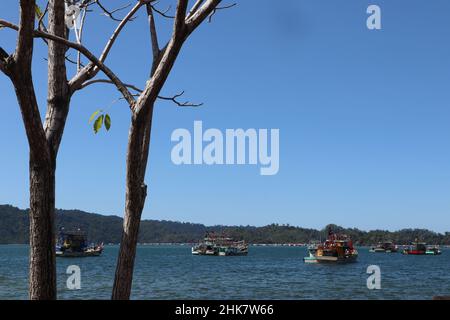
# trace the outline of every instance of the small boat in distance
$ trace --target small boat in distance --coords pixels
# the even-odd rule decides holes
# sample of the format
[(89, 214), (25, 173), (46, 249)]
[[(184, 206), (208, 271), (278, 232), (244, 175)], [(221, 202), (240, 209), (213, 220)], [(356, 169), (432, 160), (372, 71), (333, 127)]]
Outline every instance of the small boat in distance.
[(402, 254), (409, 255), (425, 255), (427, 250), (426, 244), (422, 242), (416, 242), (418, 241), (414, 242), (407, 248), (402, 251)]
[(56, 247), (56, 257), (85, 257), (100, 256), (104, 249), (103, 243), (89, 246), (87, 242), (87, 237), (86, 233), (80, 230), (66, 231), (62, 228), (58, 236), (58, 239)]
[(322, 244), (316, 246), (312, 245), (308, 247), (308, 251), (309, 255), (303, 259), (305, 263), (343, 263), (356, 262), (358, 256), (358, 252), (353, 246), (352, 240), (347, 235), (334, 233), (330, 228), (328, 232), (328, 237), (326, 241)]
[(388, 241), (386, 242), (380, 242), (376, 247), (372, 247), (369, 251), (369, 252), (378, 253), (396, 253), (398, 252), (398, 248), (392, 241)]
[(206, 234), (204, 240), (196, 246), (192, 247), (192, 254), (195, 255), (220, 256), (240, 256), (248, 254), (248, 245), (243, 241), (236, 241), (231, 238), (224, 235), (217, 235), (213, 232)]
[(317, 251), (319, 246), (320, 246), (320, 242), (311, 242), (307, 247), (308, 252), (308, 256), (306, 257), (304, 257), (304, 262), (307, 263), (318, 263), (318, 261), (316, 258)]
[(439, 247), (440, 246), (431, 246), (427, 247), (427, 249), (425, 253), (427, 255), (441, 255), (442, 253), (442, 252)]

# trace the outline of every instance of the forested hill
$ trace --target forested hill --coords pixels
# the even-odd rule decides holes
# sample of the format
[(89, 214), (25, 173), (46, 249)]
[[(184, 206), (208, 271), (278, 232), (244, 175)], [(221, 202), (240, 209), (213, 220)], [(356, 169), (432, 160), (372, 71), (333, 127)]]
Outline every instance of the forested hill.
[[(244, 239), (251, 243), (264, 243), (268, 244), (281, 243), (306, 243), (312, 240), (324, 239), (326, 235), (326, 227), (322, 230), (316, 230), (284, 225), (273, 224), (265, 227), (237, 226), (228, 227), (222, 226), (207, 227), (199, 224), (165, 221), (145, 220), (141, 223), (139, 243), (181, 243), (198, 242), (208, 230), (217, 232), (224, 231), (231, 236), (237, 239)], [(57, 228), (74, 229), (79, 228), (87, 232), (90, 241), (95, 242), (101, 241), (105, 243), (120, 243), (122, 224), (122, 218), (115, 216), (107, 216), (83, 212), (76, 210), (57, 210)], [(345, 233), (351, 236), (355, 243), (362, 245), (370, 245), (387, 240), (391, 240), (399, 244), (407, 244), (416, 239), (432, 244), (443, 244), (450, 245), (450, 232), (442, 234), (422, 229), (406, 229), (394, 232), (378, 230), (368, 232), (355, 229), (344, 229), (332, 224), (332, 228), (336, 231)], [(28, 242), (29, 231), (28, 212), (8, 205), (0, 205), (0, 244), (20, 244)]]

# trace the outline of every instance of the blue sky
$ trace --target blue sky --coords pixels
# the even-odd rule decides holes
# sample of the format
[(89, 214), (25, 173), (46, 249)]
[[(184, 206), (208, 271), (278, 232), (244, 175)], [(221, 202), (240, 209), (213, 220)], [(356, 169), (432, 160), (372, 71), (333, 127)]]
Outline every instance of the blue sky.
[[(450, 33), (448, 26), (450, 1), (401, 0), (393, 1), (371, 0), (284, 0), (282, 6), (267, 0), (241, 0), (235, 8), (219, 12), (211, 24), (205, 24), (189, 39), (163, 91), (166, 96), (185, 90), (187, 99), (206, 103), (202, 108), (188, 109), (178, 108), (168, 102), (160, 102), (156, 108), (147, 179), (149, 193), (143, 219), (161, 219), (216, 224), (264, 225), (273, 222), (317, 228), (331, 223), (364, 229), (397, 229), (409, 227), (424, 227), (443, 232), (450, 230)], [(106, 85), (98, 85), (77, 93), (74, 97), (58, 160), (57, 183), (57, 208), (75, 208), (103, 214), (123, 215), (125, 187), (125, 156), (130, 114), (125, 103), (116, 103), (108, 109), (113, 119), (112, 131), (95, 135), (87, 121), (94, 110), (107, 107), (120, 96), (115, 89)], [(280, 128), (280, 172), (274, 176), (260, 176), (256, 166), (175, 166), (170, 159), (172, 130), (179, 128), (192, 129), (194, 120), (202, 120), (204, 128)], [(14, 92), (8, 79), (0, 74), (1, 105), (0, 110), (0, 203), (9, 203), (23, 208), (28, 207), (28, 148)], [(106, 63), (124, 80), (144, 87), (151, 57), (145, 14), (141, 12), (137, 20), (129, 24)], [(88, 20), (85, 38), (87, 47), (98, 54), (116, 24), (96, 12)], [(44, 114), (46, 94), (46, 47), (36, 39), (34, 78), (41, 108)], [(383, 30), (369, 31), (366, 27), (366, 9), (371, 4), (381, 5)], [(5, 0), (0, 17), (17, 22), (17, 1)], [(15, 32), (0, 29), (0, 46), (12, 52), (15, 44)], [(162, 33), (168, 35), (170, 24), (159, 20)], [(122, 1), (114, 0), (110, 7), (118, 6)], [(162, 0), (161, 8), (172, 1)]]

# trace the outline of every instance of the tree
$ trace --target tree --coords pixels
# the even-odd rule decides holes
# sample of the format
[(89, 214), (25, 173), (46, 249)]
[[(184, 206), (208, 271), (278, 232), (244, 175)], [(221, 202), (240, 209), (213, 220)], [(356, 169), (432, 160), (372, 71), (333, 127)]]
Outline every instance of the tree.
[[(55, 174), (57, 156), (62, 137), (69, 108), (71, 90), (68, 85), (66, 77), (65, 60), (66, 47), (60, 43), (52, 41), (48, 41), (48, 98), (47, 111), (44, 124), (42, 125), (33, 83), (31, 66), (33, 57), (36, 5), (34, 0), (20, 0), (20, 23), (18, 28), (14, 26), (18, 31), (18, 40), (14, 54), (9, 55), (1, 48), (0, 53), (0, 70), (10, 78), (15, 90), (22, 115), (29, 145), (30, 215), (30, 289), (29, 294), (31, 299), (56, 299), (56, 281), (54, 245)], [(52, 0), (48, 4), (49, 24), (48, 32), (60, 37), (66, 37), (66, 30), (64, 22), (65, 7), (64, 2)]]
[[(159, 95), (186, 40), (205, 19), (211, 19), (217, 10), (228, 8), (234, 5), (219, 7), (221, 0), (196, 0), (188, 12), (189, 0), (178, 0), (174, 17), (154, 7), (156, 0), (138, 0), (124, 18), (116, 19), (115, 14), (129, 6), (110, 11), (97, 0), (48, 0), (44, 11), (36, 5), (36, 0), (19, 0), (20, 18), (19, 25), (0, 19), (0, 26), (18, 31), (18, 38), (15, 52), (10, 55), (0, 47), (0, 71), (10, 78), (15, 90), (29, 144), (30, 200), (30, 299), (56, 299), (56, 274), (54, 246), (55, 194), (55, 176), (57, 156), (70, 106), (70, 100), (74, 93), (94, 83), (109, 83), (115, 85), (128, 104), (131, 114), (127, 159), (127, 180), (125, 213), (122, 239), (112, 295), (112, 299), (129, 299), (131, 290), (132, 277), (140, 219), (147, 195), (145, 181), (154, 106), (157, 99), (171, 100), (179, 106), (199, 106), (194, 104), (178, 102), (181, 94), (170, 97), (163, 97)], [(116, 40), (127, 23), (133, 20), (134, 15), (145, 6), (148, 17), (152, 50), (152, 65), (149, 78), (143, 91), (122, 81), (104, 64)], [(98, 58), (81, 43), (85, 18), (93, 5), (99, 7), (107, 17), (119, 22)], [(45, 120), (42, 124), (33, 83), (31, 66), (33, 58), (34, 38), (41, 38), (48, 46), (48, 100)], [(174, 20), (173, 32), (168, 42), (160, 49), (154, 14)], [(69, 41), (68, 18), (76, 19), (74, 8), (83, 15), (75, 31), (76, 41)], [(108, 129), (110, 125), (110, 115), (99, 115), (93, 124), (96, 133), (104, 123)], [(67, 62), (77, 65), (75, 75), (68, 81)], [(70, 48), (78, 52), (76, 61), (71, 60), (65, 55)], [(101, 70), (107, 79), (95, 78)], [(89, 63), (83, 65), (81, 56), (87, 58)], [(49, 19), (46, 26), (43, 20), (47, 14)]]
[[(194, 31), (207, 17), (211, 17), (219, 8), (220, 0), (197, 0), (191, 10), (187, 12), (189, 0), (178, 0), (174, 21), (172, 36), (164, 47), (160, 50), (154, 16), (154, 12), (167, 16), (155, 9), (151, 2), (146, 4), (149, 21), (152, 47), (153, 51), (153, 60), (150, 78), (145, 87), (141, 92), (137, 100), (130, 103), (132, 115), (132, 119), (128, 139), (126, 193), (126, 200), (124, 222), (124, 228), (116, 270), (112, 298), (117, 299), (126, 299), (130, 297), (137, 241), (141, 217), (147, 195), (147, 187), (145, 183), (145, 176), (149, 151), (149, 147), (153, 117), (153, 111), (155, 103), (168, 77), (184, 43)], [(176, 99), (179, 95), (170, 99), (179, 105), (186, 106), (186, 103), (179, 103)]]

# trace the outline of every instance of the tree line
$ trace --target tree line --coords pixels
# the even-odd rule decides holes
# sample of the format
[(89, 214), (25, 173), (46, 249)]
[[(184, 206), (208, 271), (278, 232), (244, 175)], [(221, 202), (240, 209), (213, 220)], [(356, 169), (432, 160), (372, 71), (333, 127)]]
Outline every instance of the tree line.
[[(207, 232), (224, 233), (238, 240), (244, 240), (253, 244), (276, 244), (307, 243), (313, 240), (322, 240), (326, 238), (329, 226), (335, 231), (349, 235), (357, 245), (373, 245), (383, 241), (393, 241), (398, 244), (407, 244), (418, 239), (429, 244), (450, 245), (450, 232), (438, 233), (424, 229), (405, 229), (397, 231), (376, 230), (364, 231), (354, 228), (345, 228), (334, 225), (329, 225), (320, 230), (304, 228), (294, 226), (275, 224), (261, 227), (249, 226), (206, 226), (202, 224), (187, 223), (168, 221), (142, 220), (138, 238), (138, 243), (195, 243), (201, 240)], [(56, 210), (56, 223), (55, 234), (62, 226), (66, 229), (81, 229), (86, 232), (90, 241), (119, 244), (121, 240), (123, 219), (116, 216), (106, 216), (75, 210)], [(29, 242), (29, 229), (28, 210), (23, 210), (10, 206), (0, 206), (0, 244), (24, 244)]]

